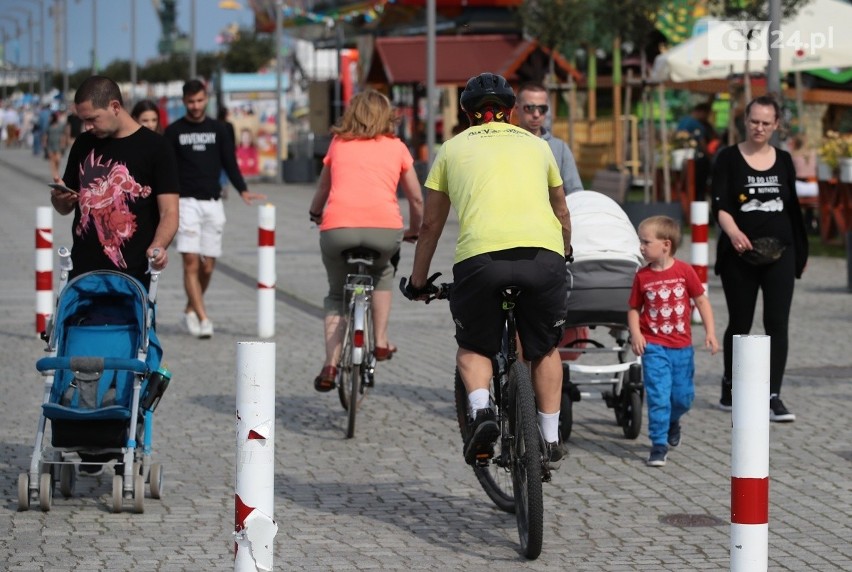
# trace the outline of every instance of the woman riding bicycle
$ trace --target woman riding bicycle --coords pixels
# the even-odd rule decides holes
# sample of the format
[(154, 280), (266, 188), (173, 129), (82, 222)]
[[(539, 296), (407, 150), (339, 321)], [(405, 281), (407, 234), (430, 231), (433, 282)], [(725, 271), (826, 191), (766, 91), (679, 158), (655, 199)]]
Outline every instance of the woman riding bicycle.
[[(344, 282), (349, 269), (341, 252), (354, 247), (366, 247), (379, 253), (370, 268), (375, 288), (372, 299), (376, 346), (374, 354), (378, 361), (389, 359), (397, 348), (388, 342), (388, 325), (392, 296), (392, 280), (395, 269), (390, 261), (398, 251), (402, 240), (415, 240), (423, 212), (422, 192), (413, 165), (413, 159), (407, 147), (394, 135), (396, 124), (394, 111), (387, 97), (373, 89), (354, 95), (339, 124), (331, 129), (334, 136), (324, 159), (317, 190), (309, 209), (310, 219), (319, 224), (322, 260), (327, 272), (329, 290), (324, 302), (325, 362), (320, 374), (314, 381), (315, 390), (325, 392), (334, 388), (344, 331), (342, 319)], [(409, 228), (404, 231), (396, 189), (400, 181), (409, 204)]]
[(492, 357), (500, 351), (505, 317), (501, 307), (501, 287), (514, 285), (522, 291), (516, 304), (517, 324), (524, 358), (530, 361), (541, 431), (548, 443), (550, 462), (557, 462), (565, 455), (557, 436), (563, 372), (557, 346), (564, 326), (568, 285), (564, 256), (570, 252), (571, 231), (570, 218), (557, 165), (546, 141), (508, 122), (516, 98), (505, 78), (488, 72), (470, 79), (459, 101), (472, 126), (443, 144), (424, 185), (429, 189), (407, 293), (416, 298), (425, 296), (430, 264), (451, 206), (456, 210), (460, 225), (453, 270), (454, 283), (449, 305), (456, 325), (457, 366), (468, 394), (470, 414), (470, 436), (464, 447), (465, 461), (471, 464), (493, 453), (493, 445), (500, 433), (488, 390), (493, 373)]

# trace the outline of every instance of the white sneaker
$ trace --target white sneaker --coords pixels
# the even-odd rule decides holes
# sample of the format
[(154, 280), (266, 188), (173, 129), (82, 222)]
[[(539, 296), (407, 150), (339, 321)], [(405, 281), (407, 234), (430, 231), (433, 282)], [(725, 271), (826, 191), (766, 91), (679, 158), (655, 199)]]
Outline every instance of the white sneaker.
[(212, 338), (214, 332), (213, 323), (208, 319), (200, 321), (198, 337), (203, 339), (207, 339)]
[(186, 327), (188, 331), (192, 336), (199, 337), (201, 333), (200, 324), (197, 314), (192, 310), (185, 313), (184, 319)]

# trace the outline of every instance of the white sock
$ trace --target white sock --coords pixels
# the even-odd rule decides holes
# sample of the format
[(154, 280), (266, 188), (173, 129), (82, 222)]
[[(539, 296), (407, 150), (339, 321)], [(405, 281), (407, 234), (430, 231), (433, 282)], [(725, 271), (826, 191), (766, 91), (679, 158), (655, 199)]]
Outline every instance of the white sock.
[(538, 422), (544, 438), (549, 443), (559, 442), (559, 429), (558, 425), (560, 412), (558, 411), (554, 413), (544, 413), (538, 410)]
[(480, 409), (488, 408), (490, 404), (490, 393), (488, 389), (476, 389), (468, 394), (469, 405), (471, 417), (474, 417), (476, 411)]

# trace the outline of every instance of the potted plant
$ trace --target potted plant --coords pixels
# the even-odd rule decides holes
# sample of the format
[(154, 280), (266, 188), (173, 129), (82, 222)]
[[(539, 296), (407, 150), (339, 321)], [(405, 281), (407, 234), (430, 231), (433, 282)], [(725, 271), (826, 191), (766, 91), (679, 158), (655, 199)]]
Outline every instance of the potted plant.
[(831, 130), (826, 132), (818, 151), (820, 162), (818, 166), (818, 177), (822, 180), (837, 178), (844, 182), (852, 182), (852, 133), (842, 134), (836, 131)]

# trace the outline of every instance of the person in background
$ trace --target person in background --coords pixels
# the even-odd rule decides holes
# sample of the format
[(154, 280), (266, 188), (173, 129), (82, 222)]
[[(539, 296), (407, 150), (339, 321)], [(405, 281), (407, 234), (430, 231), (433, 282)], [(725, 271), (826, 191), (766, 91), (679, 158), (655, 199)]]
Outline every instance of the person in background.
[[(422, 191), (413, 165), (414, 160), (406, 145), (394, 135), (396, 126), (394, 110), (388, 98), (375, 90), (369, 89), (353, 96), (338, 124), (332, 128), (333, 137), (323, 163), (317, 189), (309, 208), (310, 219), (319, 225), (322, 260), (326, 270), (329, 290), (324, 302), (325, 361), (320, 373), (314, 380), (314, 388), (322, 393), (332, 390), (335, 384), (345, 325), (342, 319), (344, 281), (349, 270), (342, 255), (342, 251), (355, 247), (367, 247), (380, 253), (370, 268), (374, 286), (372, 301), (376, 346), (374, 356), (379, 361), (390, 359), (397, 349), (387, 338), (395, 269), (390, 260), (399, 252), (401, 240), (416, 242), (423, 213)], [(404, 227), (397, 196), (400, 181), (409, 206), (408, 229)]]
[(131, 112), (131, 117), (141, 125), (157, 133), (162, 133), (163, 131), (160, 121), (159, 109), (156, 103), (148, 99), (143, 99), (135, 104)]
[(50, 106), (45, 103), (39, 110), (35, 119), (36, 123), (33, 130), (34, 135), (33, 146), (33, 154), (37, 156), (42, 154), (46, 160), (47, 158), (47, 152), (43, 144), (43, 137), (47, 130), (50, 120), (51, 113)]
[(59, 171), (61, 160), (67, 146), (66, 127), (60, 120), (59, 112), (52, 112), (47, 131), (43, 136), (43, 145), (47, 153), (51, 171), (51, 175), (54, 181), (60, 176)]
[(184, 286), (187, 296), (184, 321), (189, 333), (198, 338), (206, 339), (213, 337), (214, 329), (204, 302), (204, 295), (210, 283), (217, 258), (221, 256), (223, 234), (226, 218), (221, 198), (220, 173), (224, 169), (246, 205), (251, 205), (254, 201), (265, 199), (265, 195), (250, 192), (237, 166), (234, 146), (224, 124), (206, 115), (208, 97), (205, 84), (194, 78), (183, 85), (183, 102), (186, 109), (185, 116), (168, 125), (164, 134), (173, 147), (177, 159), (180, 184), (180, 223), (177, 235), (177, 249), (182, 255), (184, 270)]
[(628, 320), (632, 349), (642, 360), (648, 412), (648, 430), (652, 446), (646, 465), (656, 467), (665, 466), (669, 447), (677, 447), (681, 440), (681, 418), (690, 410), (694, 397), (694, 351), (692, 343), (690, 299), (695, 303), (705, 329), (705, 345), (714, 355), (718, 350), (712, 308), (701, 281), (692, 266), (675, 258), (682, 233), (677, 222), (667, 216), (655, 216), (643, 220), (638, 227), (641, 252), (647, 264), (636, 273), (629, 301)]
[(712, 107), (710, 103), (704, 102), (695, 105), (688, 116), (681, 117), (675, 130), (688, 132), (695, 142), (695, 171), (696, 193), (698, 200), (704, 200), (707, 189), (708, 178), (713, 160), (713, 150), (718, 149), (721, 141), (710, 121)]
[(518, 89), (516, 102), (514, 108), (514, 117), (520, 126), (547, 141), (556, 160), (563, 182), (563, 187), (566, 194), (584, 189), (576, 164), (575, 159), (568, 145), (561, 139), (552, 135), (544, 125), (549, 111), (549, 95), (547, 90), (541, 83), (529, 82), (521, 85)]
[(563, 333), (567, 310), (568, 280), (565, 261), (571, 252), (571, 221), (556, 160), (545, 140), (527, 130), (508, 123), (517, 99), (505, 77), (485, 72), (470, 79), (460, 97), (460, 105), (472, 126), (443, 144), (424, 184), (429, 191), (410, 278), (404, 294), (410, 299), (421, 299), (428, 294), (427, 283), (431, 262), (452, 206), (459, 221), (450, 305), (458, 347), (456, 363), (467, 393), (469, 436), (462, 449), (466, 463), (473, 465), (494, 455), (494, 444), (500, 433), (489, 389), (493, 373), (492, 358), (500, 351), (505, 316), (501, 304), (500, 290), (510, 284), (520, 288), (516, 317), (523, 358), (529, 361), (538, 412), (538, 424), (547, 446), (548, 461), (555, 465), (566, 455), (558, 430), (563, 376), (561, 359), (556, 347)]
[(712, 179), (713, 213), (722, 231), (718, 239), (715, 269), (721, 280), (728, 310), (729, 322), (723, 338), (724, 366), (719, 409), (731, 411), (733, 335), (748, 335), (752, 326), (758, 294), (762, 290), (763, 304), (763, 322), (765, 334), (771, 336), (769, 417), (772, 422), (793, 422), (795, 418), (780, 399), (780, 392), (787, 359), (789, 339), (788, 329), (795, 279), (802, 276), (808, 260), (808, 242), (802, 213), (795, 186), (796, 171), (790, 154), (770, 144), (770, 139), (779, 125), (780, 107), (774, 97), (762, 96), (751, 101), (745, 108), (746, 140), (721, 151), (715, 163)]
[(10, 104), (8, 104), (4, 112), (3, 119), (3, 124), (6, 134), (6, 147), (15, 147), (19, 146), (19, 139), (21, 124), (20, 113)]
[(79, 136), (82, 131), (82, 122), (77, 114), (75, 105), (72, 102), (69, 108), (66, 119), (66, 137), (69, 147), (72, 146), (77, 137)]

